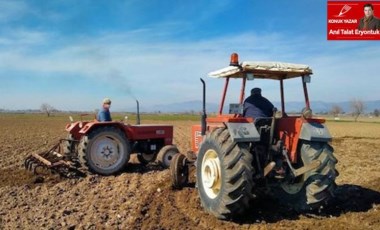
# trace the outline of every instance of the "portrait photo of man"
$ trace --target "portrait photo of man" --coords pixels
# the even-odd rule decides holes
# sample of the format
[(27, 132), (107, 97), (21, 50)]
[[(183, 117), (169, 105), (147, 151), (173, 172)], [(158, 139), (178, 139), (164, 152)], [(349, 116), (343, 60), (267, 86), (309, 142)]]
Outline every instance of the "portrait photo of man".
[(380, 30), (380, 19), (375, 17), (374, 14), (374, 8), (372, 4), (365, 4), (363, 8), (364, 8), (364, 17), (360, 19), (358, 26), (358, 29), (361, 30)]

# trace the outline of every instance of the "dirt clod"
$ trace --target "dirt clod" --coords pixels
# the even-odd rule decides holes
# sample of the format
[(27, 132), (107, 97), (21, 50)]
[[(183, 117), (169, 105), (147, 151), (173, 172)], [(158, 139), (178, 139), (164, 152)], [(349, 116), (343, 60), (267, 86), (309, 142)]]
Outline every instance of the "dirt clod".
[[(378, 172), (380, 165), (380, 125), (360, 123), (326, 123), (336, 140), (332, 142), (338, 161), (337, 168), (340, 172), (337, 182), (337, 189), (335, 202), (316, 213), (297, 213), (289, 207), (280, 206), (275, 199), (267, 199), (256, 202), (245, 216), (236, 221), (221, 221), (206, 213), (200, 205), (197, 191), (194, 186), (178, 190), (171, 190), (169, 170), (165, 170), (153, 164), (141, 168), (138, 163), (131, 162), (123, 173), (109, 178), (90, 174), (80, 179), (64, 179), (54, 175), (43, 177), (43, 181), (36, 183), (37, 178), (20, 166), (24, 158), (33, 151), (40, 151), (53, 145), (57, 140), (66, 136), (64, 129), (67, 117), (52, 117), (48, 119), (34, 115), (15, 116), (15, 115), (0, 116), (0, 144), (1, 148), (0, 155), (0, 229), (200, 229), (362, 229), (380, 229), (380, 176)], [(174, 142), (182, 153), (190, 149), (191, 125), (199, 123), (190, 121), (143, 121), (147, 123), (168, 123), (174, 125)]]

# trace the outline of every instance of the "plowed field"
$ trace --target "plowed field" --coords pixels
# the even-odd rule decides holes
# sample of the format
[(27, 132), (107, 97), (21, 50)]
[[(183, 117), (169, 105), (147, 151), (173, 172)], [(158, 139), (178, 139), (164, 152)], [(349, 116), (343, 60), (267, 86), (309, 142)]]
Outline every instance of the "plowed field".
[[(171, 190), (169, 172), (154, 164), (143, 168), (132, 160), (127, 169), (121, 175), (106, 177), (91, 175), (77, 179), (63, 179), (53, 175), (46, 177), (43, 182), (36, 180), (36, 176), (22, 168), (23, 160), (30, 152), (46, 149), (67, 134), (63, 129), (67, 121), (66, 117), (62, 116), (48, 118), (37, 115), (0, 115), (0, 229), (175, 229), (380, 229), (380, 124), (344, 122), (329, 122), (328, 126), (335, 139), (332, 144), (339, 162), (337, 166), (340, 175), (337, 179), (338, 188), (336, 201), (334, 205), (317, 214), (300, 214), (278, 204), (275, 199), (258, 200), (248, 214), (237, 222), (221, 221), (204, 212), (201, 206), (196, 189), (188, 188), (178, 191)], [(197, 123), (192, 121), (146, 121), (142, 123), (165, 123), (175, 125), (175, 143), (183, 153), (190, 148), (190, 137), (191, 125)]]

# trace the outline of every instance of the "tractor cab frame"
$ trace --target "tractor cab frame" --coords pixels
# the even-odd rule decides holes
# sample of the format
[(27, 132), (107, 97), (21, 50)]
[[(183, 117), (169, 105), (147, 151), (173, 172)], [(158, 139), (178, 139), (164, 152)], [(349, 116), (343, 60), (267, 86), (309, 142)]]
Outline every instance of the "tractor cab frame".
[[(271, 132), (272, 134), (268, 142), (272, 143), (274, 138), (283, 140), (285, 147), (289, 153), (289, 158), (292, 163), (297, 163), (297, 158), (296, 154), (298, 141), (302, 137), (309, 140), (331, 141), (331, 136), (328, 130), (324, 126), (325, 120), (320, 118), (313, 118), (308, 94), (307, 83), (311, 82), (312, 69), (308, 65), (278, 62), (258, 62), (246, 61), (239, 64), (238, 53), (231, 54), (230, 66), (208, 73), (209, 78), (224, 79), (225, 83), (222, 91), (218, 114), (214, 117), (207, 117), (206, 113), (205, 102), (202, 104), (204, 105), (201, 125), (194, 125), (192, 128), (192, 151), (197, 154), (201, 142), (206, 132), (226, 124), (231, 130), (231, 135), (236, 132), (233, 129), (245, 130), (252, 133), (244, 137), (236, 138), (235, 141), (257, 141), (260, 137), (260, 133), (258, 129), (255, 125), (257, 118), (243, 117), (243, 105), (245, 97), (245, 90), (247, 81), (258, 79), (279, 80), (281, 100), (281, 110), (279, 116), (275, 115), (271, 118), (266, 118), (272, 128)], [(302, 111), (301, 116), (288, 116), (285, 110), (284, 81), (289, 79), (300, 78), (302, 85), (305, 103), (305, 107)], [(229, 109), (230, 113), (226, 114), (223, 113), (227, 93), (231, 79), (234, 80), (241, 80), (241, 86), (238, 100), (239, 104), (234, 108)], [(204, 85), (203, 92), (205, 96), (205, 86)], [(202, 84), (206, 84), (202, 79)]]
[[(325, 119), (312, 117), (307, 87), (312, 71), (310, 67), (306, 65), (277, 62), (245, 62), (239, 63), (238, 56), (235, 52), (231, 57), (230, 66), (208, 73), (211, 78), (225, 79), (218, 114), (213, 117), (207, 117), (205, 102), (206, 96), (206, 87), (205, 80), (201, 79), (203, 86), (203, 112), (200, 124), (192, 126), (192, 150), (186, 155), (179, 153), (173, 157), (170, 166), (173, 188), (180, 188), (186, 185), (189, 179), (189, 167), (196, 165), (196, 185), (202, 205), (208, 212), (221, 219), (228, 219), (237, 217), (248, 210), (252, 200), (258, 197), (261, 191), (266, 191), (270, 190), (286, 203), (300, 210), (311, 210), (324, 206), (333, 196), (335, 185), (335, 179), (338, 175), (334, 165), (338, 162), (333, 154), (333, 149), (329, 143), (332, 138), (325, 124)], [(264, 118), (252, 117), (244, 117), (243, 108), (247, 80), (266, 79), (279, 81), (281, 93), (281, 115), (273, 110), (273, 116)], [(301, 77), (305, 103), (305, 107), (300, 115), (288, 116), (285, 111), (284, 80)], [(231, 79), (241, 79), (241, 85), (238, 103), (231, 107), (228, 114), (223, 113), (227, 91)]]

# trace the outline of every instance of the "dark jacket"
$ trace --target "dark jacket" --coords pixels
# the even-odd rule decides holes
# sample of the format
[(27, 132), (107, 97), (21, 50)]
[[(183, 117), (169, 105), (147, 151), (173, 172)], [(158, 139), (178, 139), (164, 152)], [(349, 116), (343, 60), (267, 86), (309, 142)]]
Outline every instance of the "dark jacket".
[(252, 95), (247, 98), (244, 102), (244, 110), (243, 115), (246, 117), (258, 118), (261, 117), (271, 117), (273, 114), (273, 109), (274, 107), (272, 103), (267, 99), (258, 94), (254, 95)]
[(108, 121), (112, 121), (111, 115), (109, 109), (103, 108), (98, 112), (97, 116), (97, 120), (101, 122)]
[(377, 18), (373, 16), (371, 16), (367, 21), (367, 27), (365, 28), (364, 29), (365, 23), (366, 18), (364, 17), (361, 19), (360, 19), (358, 27), (359, 30), (380, 30), (380, 19)]

